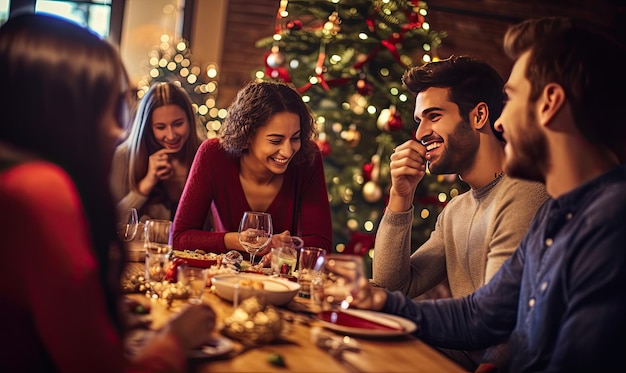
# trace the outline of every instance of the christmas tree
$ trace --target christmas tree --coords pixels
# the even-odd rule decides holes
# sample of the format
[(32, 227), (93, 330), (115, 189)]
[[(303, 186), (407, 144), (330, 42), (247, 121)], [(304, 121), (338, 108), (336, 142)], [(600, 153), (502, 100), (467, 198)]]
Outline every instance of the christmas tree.
[[(333, 222), (335, 251), (372, 256), (374, 233), (384, 210), (390, 185), (389, 156), (397, 145), (413, 137), (416, 128), (413, 118), (414, 98), (402, 85), (401, 78), (406, 69), (436, 59), (436, 49), (446, 35), (431, 30), (426, 18), (427, 3), (415, 0), (281, 0), (277, 14), (275, 34), (258, 41), (256, 46), (266, 50), (264, 67), (255, 72), (257, 79), (280, 80), (292, 83), (300, 92), (315, 114), (319, 133), (318, 144), (324, 156), (326, 177)], [(418, 188), (415, 199), (415, 215), (411, 247), (416, 248), (427, 239), (434, 225), (438, 214), (449, 199), (466, 190), (466, 186), (455, 178), (427, 174)]]
[(173, 41), (167, 34), (161, 36), (160, 44), (151, 51), (149, 57), (150, 68), (148, 75), (137, 83), (137, 98), (141, 99), (150, 86), (156, 82), (177, 82), (190, 96), (195, 111), (201, 124), (207, 131), (207, 138), (215, 137), (226, 114), (227, 110), (216, 107), (216, 101), (218, 84), (217, 79), (218, 73), (216, 64), (210, 64), (205, 68), (200, 67), (190, 50), (186, 41), (182, 39)]
[[(390, 185), (389, 157), (396, 146), (414, 136), (415, 126), (413, 119), (414, 98), (402, 85), (402, 76), (409, 67), (423, 64), (437, 58), (436, 51), (446, 34), (431, 30), (426, 18), (428, 11), (426, 2), (412, 0), (340, 0), (320, 1), (282, 0), (277, 13), (275, 34), (257, 42), (257, 47), (267, 49), (264, 68), (256, 72), (256, 78), (291, 82), (300, 92), (315, 114), (320, 134), (318, 144), (324, 156), (324, 162), (333, 222), (333, 239), (336, 251), (372, 256), (374, 233), (384, 210)], [(415, 198), (415, 217), (412, 237), (414, 249), (428, 239), (440, 211), (451, 198), (468, 188), (454, 176), (448, 177), (427, 174), (419, 185)]]

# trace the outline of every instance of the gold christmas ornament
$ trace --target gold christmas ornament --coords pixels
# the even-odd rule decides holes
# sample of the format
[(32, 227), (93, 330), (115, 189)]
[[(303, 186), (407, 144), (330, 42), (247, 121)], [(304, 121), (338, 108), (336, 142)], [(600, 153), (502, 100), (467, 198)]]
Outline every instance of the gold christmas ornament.
[(351, 124), (347, 130), (341, 132), (341, 136), (347, 144), (348, 146), (353, 147), (357, 146), (359, 142), (361, 137), (361, 133), (356, 129), (356, 125), (352, 124)]
[(392, 114), (390, 109), (386, 108), (387, 109), (382, 109), (379, 116), (377, 120), (377, 128), (382, 131), (386, 130), (388, 125), (389, 120)]
[(324, 24), (323, 31), (325, 35), (329, 35), (334, 36), (338, 33), (340, 32), (341, 28), (340, 23), (341, 25), (341, 20), (339, 17), (338, 12), (335, 11), (328, 17), (328, 21)]
[(382, 197), (382, 189), (379, 184), (375, 182), (370, 180), (370, 181), (366, 182), (362, 189), (363, 198), (370, 203), (375, 203), (379, 201)]

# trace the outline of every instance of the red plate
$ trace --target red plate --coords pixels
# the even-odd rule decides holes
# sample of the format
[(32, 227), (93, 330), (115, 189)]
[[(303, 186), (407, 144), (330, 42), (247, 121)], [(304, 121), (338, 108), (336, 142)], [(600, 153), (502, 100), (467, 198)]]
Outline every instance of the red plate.
[(204, 268), (208, 268), (212, 266), (217, 264), (218, 258), (205, 259), (195, 258), (189, 257), (185, 255), (177, 255), (177, 252), (184, 253), (183, 251), (173, 250), (173, 258), (180, 258), (186, 261), (189, 266)]
[(182, 258), (189, 263), (187, 264), (194, 267), (209, 268), (212, 266), (217, 264), (217, 259), (208, 259), (204, 260), (202, 259), (186, 258)]

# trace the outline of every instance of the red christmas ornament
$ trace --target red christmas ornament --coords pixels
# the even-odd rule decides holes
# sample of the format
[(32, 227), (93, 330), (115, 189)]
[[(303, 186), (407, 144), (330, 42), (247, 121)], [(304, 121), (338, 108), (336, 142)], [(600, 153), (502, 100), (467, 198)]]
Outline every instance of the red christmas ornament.
[(303, 25), (301, 20), (293, 20), (291, 21), (289, 21), (286, 25), (287, 29), (291, 31), (296, 31), (301, 30)]
[(398, 131), (402, 129), (403, 125), (401, 117), (399, 113), (395, 112), (389, 119), (388, 123), (388, 127), (390, 131)]
[(356, 84), (357, 89), (358, 93), (362, 95), (363, 96), (368, 96), (372, 94), (374, 89), (373, 84), (368, 81), (365, 79), (359, 79)]
[(273, 52), (268, 51), (265, 55), (265, 74), (270, 77), (274, 79), (280, 79), (287, 83), (291, 83), (292, 80), (286, 68), (282, 66), (276, 67), (271, 67), (268, 63), (268, 59)]
[(372, 163), (367, 163), (363, 165), (363, 176), (367, 181), (371, 180), (372, 176), (372, 172), (374, 168), (374, 164)]
[(317, 145), (323, 157), (324, 157), (328, 156), (331, 152), (331, 147), (330, 143), (326, 140), (319, 140), (319, 138), (316, 142)]

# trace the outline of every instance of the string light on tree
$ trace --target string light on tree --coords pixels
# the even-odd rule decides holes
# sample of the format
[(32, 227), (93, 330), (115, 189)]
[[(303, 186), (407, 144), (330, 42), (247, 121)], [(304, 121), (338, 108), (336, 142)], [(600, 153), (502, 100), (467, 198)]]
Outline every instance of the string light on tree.
[(149, 71), (146, 77), (138, 81), (137, 88), (137, 98), (141, 99), (150, 86), (156, 82), (175, 82), (187, 92), (193, 104), (194, 110), (200, 122), (206, 129), (208, 138), (215, 137), (226, 114), (226, 109), (216, 108), (216, 102), (218, 87), (218, 69), (216, 64), (212, 63), (203, 68), (198, 63), (191, 52), (185, 40), (172, 40), (169, 35), (162, 35), (158, 46), (149, 53)]

